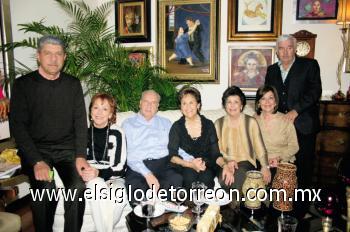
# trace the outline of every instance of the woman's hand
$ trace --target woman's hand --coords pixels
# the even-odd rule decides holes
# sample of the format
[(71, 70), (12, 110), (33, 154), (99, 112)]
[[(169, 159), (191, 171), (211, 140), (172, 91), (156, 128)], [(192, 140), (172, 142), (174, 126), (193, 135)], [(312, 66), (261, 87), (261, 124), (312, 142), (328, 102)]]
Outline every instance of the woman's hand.
[(271, 173), (269, 168), (268, 167), (265, 167), (261, 168), (261, 171), (263, 175), (263, 179), (265, 183), (266, 184), (270, 183), (271, 179)]
[(237, 168), (238, 170), (238, 166), (236, 161), (232, 160), (230, 161), (229, 162), (228, 160), (227, 165), (230, 170), (230, 171), (234, 173)]
[(224, 165), (223, 169), (222, 170), (222, 180), (224, 181), (225, 185), (230, 186), (234, 183), (234, 172), (232, 172), (228, 166), (229, 165)]
[(277, 167), (280, 161), (280, 157), (276, 157), (274, 158), (268, 159), (269, 166), (274, 168)]
[(204, 171), (206, 170), (206, 166), (204, 160), (203, 162), (202, 158), (196, 158), (191, 161), (192, 165), (192, 168), (197, 172)]
[(97, 177), (99, 173), (98, 169), (94, 168), (90, 166), (91, 167), (85, 168), (82, 172), (82, 179), (86, 182), (87, 182)]

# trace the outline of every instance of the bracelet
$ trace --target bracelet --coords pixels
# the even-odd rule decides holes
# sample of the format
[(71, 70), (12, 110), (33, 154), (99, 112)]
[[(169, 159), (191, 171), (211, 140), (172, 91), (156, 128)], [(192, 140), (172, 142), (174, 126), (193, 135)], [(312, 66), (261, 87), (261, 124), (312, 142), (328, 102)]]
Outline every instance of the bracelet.
[(226, 164), (227, 166), (227, 163), (225, 163), (221, 166), (222, 170)]

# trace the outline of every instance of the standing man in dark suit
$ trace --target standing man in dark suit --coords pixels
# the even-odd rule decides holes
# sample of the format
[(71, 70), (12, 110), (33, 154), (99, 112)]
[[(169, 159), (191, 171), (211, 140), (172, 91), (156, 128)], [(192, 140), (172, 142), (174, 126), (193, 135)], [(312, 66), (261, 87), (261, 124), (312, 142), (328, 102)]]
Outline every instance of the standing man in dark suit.
[[(313, 169), (313, 164), (315, 156), (315, 152), (316, 136), (320, 126), (319, 115), (319, 101), (322, 91), (320, 73), (320, 69), (317, 61), (312, 59), (296, 57), (296, 40), (293, 36), (287, 35), (281, 35), (277, 40), (276, 49), (279, 62), (268, 67), (265, 80), (265, 84), (272, 85), (277, 89), (279, 97), (279, 102), (278, 111), (285, 113), (285, 119), (293, 122), (296, 128), (299, 145), (299, 150), (296, 155), (297, 175), (299, 188), (310, 188), (312, 183)], [(296, 208), (298, 216), (302, 217), (307, 209), (307, 205), (298, 203)], [(299, 206), (301, 210), (298, 210)]]

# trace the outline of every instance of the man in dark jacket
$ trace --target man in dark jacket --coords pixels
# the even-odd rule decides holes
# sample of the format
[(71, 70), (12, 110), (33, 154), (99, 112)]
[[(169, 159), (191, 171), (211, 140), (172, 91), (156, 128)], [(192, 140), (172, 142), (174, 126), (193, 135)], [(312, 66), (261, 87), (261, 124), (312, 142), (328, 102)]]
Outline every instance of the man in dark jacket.
[[(86, 160), (87, 128), (86, 114), (82, 88), (79, 80), (61, 71), (66, 57), (64, 42), (53, 36), (44, 36), (38, 41), (37, 57), (40, 67), (35, 71), (16, 79), (13, 87), (11, 101), (10, 124), (11, 132), (15, 139), (21, 159), (22, 169), (29, 177), (33, 195), (32, 208), (35, 230), (46, 232), (52, 230), (57, 201), (50, 199), (49, 194), (56, 189), (55, 183), (52, 179), (52, 168), (56, 169), (65, 186), (66, 190), (71, 191), (74, 199), (65, 200), (64, 204), (65, 212), (65, 231), (80, 231), (82, 224), (85, 207), (83, 197), (85, 185), (81, 177), (82, 170), (89, 167)], [(43, 200), (34, 199), (35, 192), (43, 194)]]
[[(320, 73), (320, 69), (318, 63), (315, 59), (296, 57), (296, 40), (293, 36), (287, 35), (282, 35), (277, 40), (276, 49), (279, 60), (280, 61), (268, 67), (265, 80), (265, 84), (274, 86), (277, 90), (279, 98), (279, 102), (278, 111), (286, 114), (285, 119), (293, 122), (296, 128), (299, 146), (299, 150), (296, 155), (297, 175), (299, 188), (310, 188), (312, 183), (313, 170), (313, 166), (315, 155), (315, 150), (316, 136), (320, 126), (319, 115), (319, 101), (322, 91)], [(299, 208), (304, 211), (308, 208), (303, 206)], [(302, 212), (299, 216), (303, 216)]]

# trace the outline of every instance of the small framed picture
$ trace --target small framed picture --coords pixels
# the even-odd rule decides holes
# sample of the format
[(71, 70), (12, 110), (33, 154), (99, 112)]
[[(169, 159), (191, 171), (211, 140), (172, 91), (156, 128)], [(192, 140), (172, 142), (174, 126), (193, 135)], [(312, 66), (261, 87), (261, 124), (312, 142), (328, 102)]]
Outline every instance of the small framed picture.
[(135, 47), (133, 48), (128, 48), (129, 54), (128, 56), (130, 61), (136, 66), (137, 66), (144, 64), (148, 59), (152, 64), (151, 59), (153, 47)]
[(150, 32), (150, 1), (146, 0), (115, 0), (115, 14), (116, 36), (117, 40), (123, 43), (144, 42), (149, 42), (151, 37)]
[(337, 18), (338, 6), (338, 1), (336, 0), (297, 0), (296, 11), (296, 20), (336, 20)]
[(267, 67), (275, 62), (275, 50), (274, 46), (233, 46), (229, 48), (229, 86), (235, 85), (241, 88), (245, 92), (247, 96), (255, 96), (256, 91), (260, 86), (264, 85)]
[(282, 18), (282, 0), (228, 0), (228, 41), (263, 41), (274, 40), (281, 34)]

